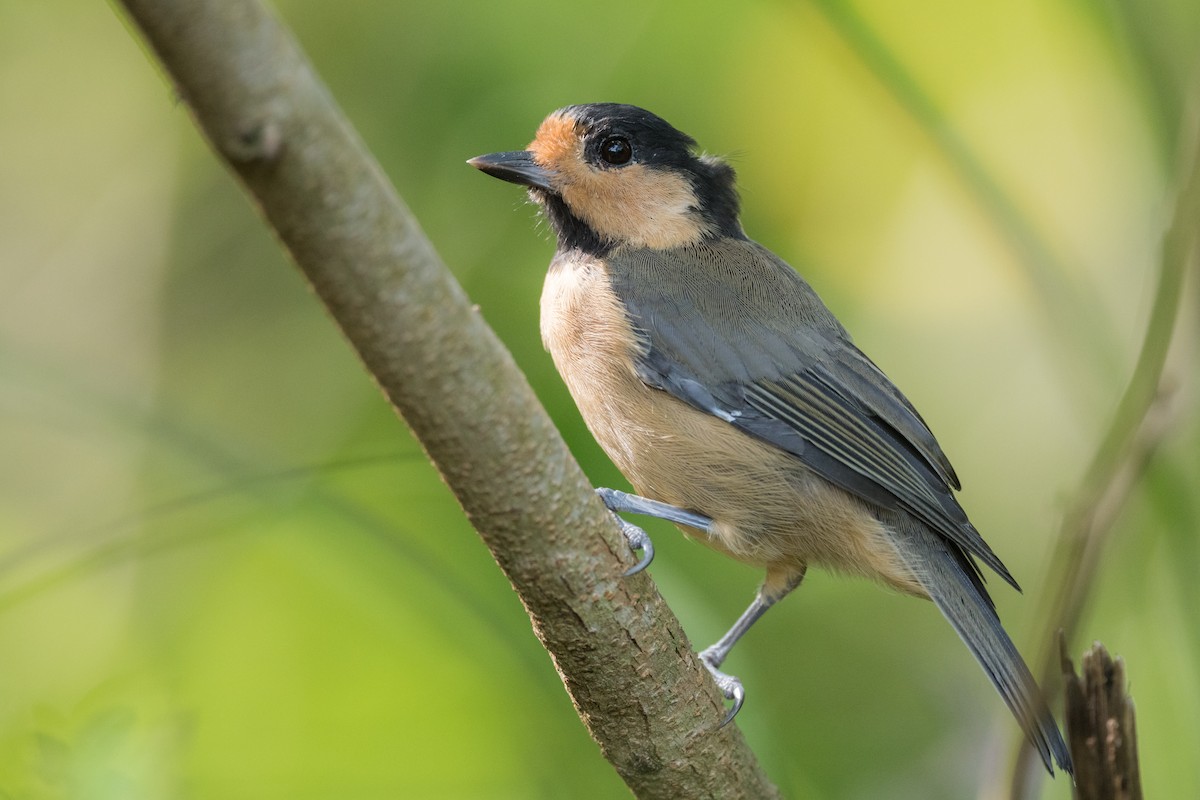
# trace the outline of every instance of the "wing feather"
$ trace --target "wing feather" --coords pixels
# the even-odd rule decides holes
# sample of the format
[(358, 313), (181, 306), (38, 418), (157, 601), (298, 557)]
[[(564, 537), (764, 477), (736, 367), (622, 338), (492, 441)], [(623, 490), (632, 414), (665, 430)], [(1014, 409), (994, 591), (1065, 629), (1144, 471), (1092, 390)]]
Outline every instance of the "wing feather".
[[(788, 452), (829, 481), (875, 505), (906, 511), (946, 539), (970, 553), (1019, 590), (1016, 581), (972, 525), (953, 494), (960, 481), (927, 425), (891, 381), (860, 351), (807, 284), (789, 266), (753, 242), (732, 240), (693, 249), (690, 260), (676, 252), (669, 259), (651, 250), (616, 255), (610, 262), (615, 290), (624, 301), (642, 346), (636, 365), (641, 380)], [(766, 301), (776, 304), (770, 323), (745, 318), (744, 308)]]

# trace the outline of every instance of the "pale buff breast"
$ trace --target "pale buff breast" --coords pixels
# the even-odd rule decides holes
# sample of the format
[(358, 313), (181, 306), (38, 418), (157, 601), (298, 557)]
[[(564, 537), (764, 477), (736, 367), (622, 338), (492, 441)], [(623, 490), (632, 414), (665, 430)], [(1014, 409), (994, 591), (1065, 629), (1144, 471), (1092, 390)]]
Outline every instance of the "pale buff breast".
[(883, 526), (860, 501), (820, 479), (791, 455), (748, 436), (722, 420), (695, 409), (663, 391), (646, 386), (634, 372), (634, 357), (640, 346), (601, 262), (591, 259), (572, 264), (559, 263), (548, 273), (541, 301), (541, 336), (593, 436), (639, 494), (708, 515), (716, 522), (712, 535), (684, 529), (688, 534), (742, 561), (770, 569), (796, 571), (811, 563), (842, 572), (866, 575), (909, 593), (924, 594), (898, 556)]

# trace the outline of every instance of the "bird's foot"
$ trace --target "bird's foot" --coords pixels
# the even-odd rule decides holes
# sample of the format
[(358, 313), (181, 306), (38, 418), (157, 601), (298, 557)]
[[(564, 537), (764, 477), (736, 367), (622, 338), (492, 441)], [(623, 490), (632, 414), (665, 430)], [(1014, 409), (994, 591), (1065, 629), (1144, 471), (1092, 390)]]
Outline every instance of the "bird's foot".
[(640, 513), (640, 509), (630, 509), (627, 498), (642, 499), (616, 490), (601, 487), (596, 489), (596, 493), (611, 511), (632, 550), (641, 552), (641, 559), (624, 573), (625, 578), (643, 571), (652, 562), (655, 553), (651, 539), (643, 529), (623, 519), (618, 512), (632, 510)]
[[(692, 527), (711, 534), (714, 520), (701, 514), (669, 504), (608, 488), (601, 487), (595, 490), (597, 494), (614, 515), (621, 513), (636, 513), (650, 516)], [(637, 564), (625, 573), (626, 576), (636, 574), (649, 565), (655, 554), (648, 535), (639, 527), (629, 523), (617, 516), (620, 527), (631, 547), (642, 552), (642, 558)]]
[(643, 529), (625, 520), (613, 512), (615, 518), (632, 551), (641, 551), (641, 556), (638, 562), (623, 573), (625, 577), (634, 575), (645, 569), (653, 560), (655, 553), (651, 539)]
[(745, 698), (745, 690), (739, 678), (721, 671), (719, 667), (728, 651), (722, 651), (718, 645), (714, 645), (698, 654), (701, 661), (714, 680), (722, 694), (727, 700), (731, 700), (733, 705), (719, 727), (723, 727), (731, 722), (741, 709)]

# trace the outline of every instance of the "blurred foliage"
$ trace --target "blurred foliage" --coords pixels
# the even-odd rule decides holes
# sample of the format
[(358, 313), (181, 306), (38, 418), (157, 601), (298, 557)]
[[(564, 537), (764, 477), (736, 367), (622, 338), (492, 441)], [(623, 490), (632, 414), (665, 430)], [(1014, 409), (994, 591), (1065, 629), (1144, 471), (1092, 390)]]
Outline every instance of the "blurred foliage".
[[(0, 523), (0, 798), (439, 798), (622, 797), (627, 792), (588, 738), (514, 595), (431, 468), (227, 174), (217, 165), (122, 19), (105, 3), (0, 0)], [(547, 111), (569, 103), (612, 99), (647, 106), (732, 160), (740, 174), (746, 230), (799, 268), (929, 420), (965, 481), (964, 505), (1028, 592), (997, 591), (1001, 615), (1030, 658), (1051, 536), (1120, 396), (1142, 337), (1181, 156), (1195, 136), (1200, 8), (1193, 1), (814, 3), (336, 3), (287, 0), (278, 9), (470, 295), (515, 355), (595, 482), (625, 485), (589, 437), (537, 339), (537, 293), (553, 243), (517, 189), (481, 177), (462, 162), (475, 154), (523, 146)], [(742, 644), (729, 663), (750, 689), (739, 723), (785, 792), (804, 798), (962, 798), (1002, 773), (1015, 726), (962, 645), (930, 606), (817, 573)], [(1200, 646), (1197, 521), (1196, 283), (1192, 279), (1170, 364), (1178, 419), (1123, 515), (1074, 650), (1098, 638), (1129, 664), (1148, 797), (1200, 797)], [(652, 573), (697, 643), (708, 644), (741, 610), (759, 577), (651, 523), (659, 553)], [(1043, 796), (1069, 797), (1060, 779)]]

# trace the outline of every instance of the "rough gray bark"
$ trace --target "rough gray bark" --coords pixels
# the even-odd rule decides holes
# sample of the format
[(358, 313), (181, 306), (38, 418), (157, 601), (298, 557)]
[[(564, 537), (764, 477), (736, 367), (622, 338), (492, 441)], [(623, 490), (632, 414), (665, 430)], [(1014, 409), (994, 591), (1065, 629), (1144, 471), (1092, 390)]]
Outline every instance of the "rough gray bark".
[(210, 143), (242, 183), (392, 403), (403, 415), (515, 588), (591, 735), (638, 798), (746, 798), (778, 796), (735, 726), (718, 729), (724, 704), (676, 620), (646, 575), (621, 577), (632, 561), (627, 546), (509, 355), (475, 310), (344, 118), (288, 33), (258, 0), (121, 0)]

